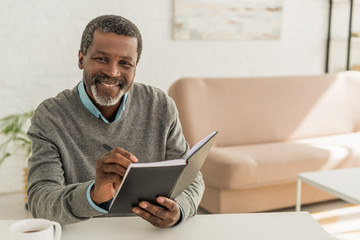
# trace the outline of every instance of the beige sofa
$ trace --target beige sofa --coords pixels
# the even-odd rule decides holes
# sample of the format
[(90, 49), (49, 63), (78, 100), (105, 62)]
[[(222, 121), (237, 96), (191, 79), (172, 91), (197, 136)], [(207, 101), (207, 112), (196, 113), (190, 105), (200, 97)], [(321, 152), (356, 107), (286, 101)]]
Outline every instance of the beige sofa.
[[(219, 131), (216, 141), (202, 169), (206, 187), (201, 206), (212, 213), (255, 212), (294, 206), (296, 199), (296, 184), (297, 174), (301, 172), (360, 166), (360, 72), (350, 71), (329, 75), (247, 78), (185, 78), (177, 81), (169, 88), (169, 94), (175, 101), (178, 108), (184, 134), (188, 142), (192, 145), (215, 129)], [(335, 197), (303, 184), (302, 203), (311, 203), (331, 199)]]

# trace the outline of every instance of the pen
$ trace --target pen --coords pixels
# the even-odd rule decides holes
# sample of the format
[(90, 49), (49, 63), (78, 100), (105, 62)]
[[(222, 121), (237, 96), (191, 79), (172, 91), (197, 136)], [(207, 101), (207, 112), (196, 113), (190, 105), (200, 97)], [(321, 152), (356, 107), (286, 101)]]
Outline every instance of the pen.
[(103, 144), (103, 148), (106, 150), (111, 151), (113, 148), (106, 144)]

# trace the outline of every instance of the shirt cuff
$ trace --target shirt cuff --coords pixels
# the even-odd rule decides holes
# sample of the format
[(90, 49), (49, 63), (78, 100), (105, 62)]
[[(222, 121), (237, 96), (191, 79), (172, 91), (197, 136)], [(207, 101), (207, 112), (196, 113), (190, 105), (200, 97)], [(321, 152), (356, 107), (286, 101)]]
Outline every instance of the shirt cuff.
[(91, 190), (94, 185), (95, 181), (93, 181), (88, 187), (86, 193), (87, 199), (90, 205), (97, 211), (101, 213), (107, 214), (108, 212), (108, 211), (100, 207), (93, 202), (91, 198), (90, 193)]
[(181, 205), (179, 204), (178, 204), (180, 211), (180, 216), (179, 220), (175, 223), (177, 224), (175, 224), (171, 227), (174, 227), (178, 225), (182, 222), (183, 222), (185, 214), (184, 215), (184, 211)]

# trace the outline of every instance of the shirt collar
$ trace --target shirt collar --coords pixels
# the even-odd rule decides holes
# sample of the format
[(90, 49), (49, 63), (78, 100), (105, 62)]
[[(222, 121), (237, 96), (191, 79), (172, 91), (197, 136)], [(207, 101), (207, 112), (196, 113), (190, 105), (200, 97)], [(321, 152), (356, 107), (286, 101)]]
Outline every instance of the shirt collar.
[[(93, 103), (89, 97), (85, 89), (84, 81), (83, 80), (78, 84), (78, 88), (77, 88), (80, 99), (82, 103), (85, 107), (91, 114), (107, 123), (110, 123), (101, 113)], [(122, 99), (122, 102), (118, 109), (117, 113), (115, 117), (114, 122), (120, 119), (121, 116), (123, 111), (125, 110), (125, 106), (127, 99), (128, 93), (126, 92)]]

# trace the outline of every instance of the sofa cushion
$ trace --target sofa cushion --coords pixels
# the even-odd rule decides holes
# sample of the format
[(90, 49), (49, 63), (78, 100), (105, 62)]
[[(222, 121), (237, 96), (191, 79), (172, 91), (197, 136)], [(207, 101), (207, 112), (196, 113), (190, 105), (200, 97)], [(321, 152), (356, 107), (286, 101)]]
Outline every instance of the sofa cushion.
[(206, 185), (217, 188), (230, 189), (239, 189), (278, 184), (286, 183), (295, 181), (299, 172), (313, 171), (346, 167), (360, 166), (360, 132), (355, 133), (308, 139), (279, 143), (275, 143), (248, 145), (233, 147), (213, 147), (210, 152), (203, 166), (202, 171)]
[(207, 79), (206, 83), (208, 104), (210, 105), (210, 117), (213, 128), (219, 131), (219, 135), (217, 139), (217, 146), (224, 146), (275, 142), (348, 133), (353, 132), (354, 127), (349, 102), (346, 78), (339, 74), (334, 75), (290, 77), (247, 78), (231, 79)]

